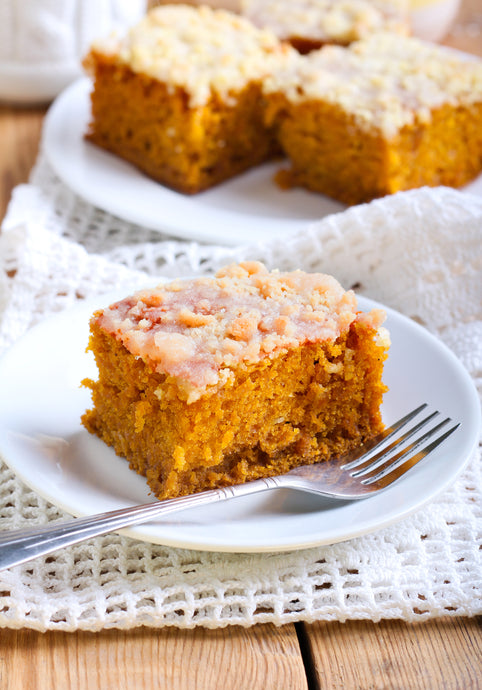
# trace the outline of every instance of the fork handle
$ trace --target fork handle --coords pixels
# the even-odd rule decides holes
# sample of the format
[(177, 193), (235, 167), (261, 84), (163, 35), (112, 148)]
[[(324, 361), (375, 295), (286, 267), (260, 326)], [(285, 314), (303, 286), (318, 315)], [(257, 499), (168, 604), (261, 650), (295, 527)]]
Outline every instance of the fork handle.
[(65, 522), (34, 528), (0, 532), (0, 571), (53, 552), (61, 548), (73, 545), (92, 538), (171, 513), (237, 497), (256, 493), (281, 486), (276, 477), (269, 477), (239, 485), (212, 490), (186, 496), (121, 509), (83, 518), (73, 519)]

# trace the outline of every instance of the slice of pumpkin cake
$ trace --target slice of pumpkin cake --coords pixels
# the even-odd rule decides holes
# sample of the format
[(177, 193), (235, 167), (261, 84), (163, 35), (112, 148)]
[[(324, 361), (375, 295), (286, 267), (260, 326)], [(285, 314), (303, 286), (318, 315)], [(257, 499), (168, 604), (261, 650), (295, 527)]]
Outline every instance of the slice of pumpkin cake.
[(153, 493), (161, 499), (284, 473), (295, 466), (322, 461), (357, 446), (382, 429), (380, 410), (383, 392), (382, 371), (389, 344), (382, 310), (360, 313), (353, 291), (345, 291), (333, 277), (317, 273), (268, 271), (263, 264), (255, 262), (230, 265), (212, 277), (176, 281), (138, 292), (92, 315), (90, 347), (96, 358), (99, 379), (84, 382), (91, 388), (93, 405), (83, 416), (83, 424), (128, 460), (132, 469), (145, 476)]

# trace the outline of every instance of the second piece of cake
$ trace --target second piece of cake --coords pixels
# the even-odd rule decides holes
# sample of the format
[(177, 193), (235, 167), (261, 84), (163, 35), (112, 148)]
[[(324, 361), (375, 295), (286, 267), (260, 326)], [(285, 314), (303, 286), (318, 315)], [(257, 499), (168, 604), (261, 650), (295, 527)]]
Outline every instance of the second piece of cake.
[(348, 48), (330, 46), (290, 61), (289, 66), (266, 81), (265, 88), (270, 100), (267, 115), (269, 125), (277, 125), (281, 144), (291, 163), (290, 175), (279, 180), (285, 186), (300, 185), (350, 204), (360, 203), (395, 192), (428, 185), (460, 187), (476, 177), (482, 169), (482, 62), (465, 59), (441, 47), (429, 45), (417, 39), (387, 34), (379, 34), (353, 44)]
[(382, 325), (384, 312), (359, 313), (354, 292), (344, 290), (334, 278), (321, 274), (269, 272), (261, 263), (246, 263), (227, 267), (212, 278), (179, 281), (137, 293), (93, 315), (90, 345), (99, 368), (99, 380), (85, 382), (92, 390), (93, 406), (83, 417), (84, 425), (127, 459), (132, 469), (145, 476), (154, 495), (165, 498), (283, 473), (296, 466), (316, 462), (354, 448), (382, 429), (380, 406), (385, 389), (382, 379), (383, 362), (387, 355), (389, 337)]
[(266, 75), (276, 72), (277, 66), (293, 49), (283, 44), (270, 32), (257, 29), (247, 20), (226, 11), (177, 5), (153, 8), (125, 37), (98, 41), (83, 63), (95, 81), (92, 96), (92, 117), (87, 138), (94, 143), (124, 158), (161, 183), (184, 193), (192, 194), (206, 189), (266, 160), (280, 149), (271, 129), (263, 125), (262, 81)]

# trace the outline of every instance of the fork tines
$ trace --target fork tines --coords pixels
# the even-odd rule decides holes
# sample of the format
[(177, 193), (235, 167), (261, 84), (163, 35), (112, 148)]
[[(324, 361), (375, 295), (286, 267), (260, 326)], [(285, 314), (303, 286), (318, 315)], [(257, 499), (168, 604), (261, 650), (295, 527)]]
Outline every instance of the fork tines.
[[(344, 463), (340, 468), (350, 471), (351, 476), (359, 478), (363, 484), (369, 484), (376, 483), (381, 488), (390, 484), (398, 478), (432, 451), (454, 432), (461, 424), (456, 424), (448, 430), (437, 436), (438, 432), (452, 420), (449, 416), (409, 443), (406, 443), (438, 415), (440, 411), (434, 411), (399, 436), (398, 432), (428, 406), (424, 403), (387, 428), (363, 446), (355, 458), (353, 454), (347, 458), (348, 462)], [(422, 445), (430, 439), (434, 439), (419, 450)], [(387, 445), (389, 439), (394, 439)]]

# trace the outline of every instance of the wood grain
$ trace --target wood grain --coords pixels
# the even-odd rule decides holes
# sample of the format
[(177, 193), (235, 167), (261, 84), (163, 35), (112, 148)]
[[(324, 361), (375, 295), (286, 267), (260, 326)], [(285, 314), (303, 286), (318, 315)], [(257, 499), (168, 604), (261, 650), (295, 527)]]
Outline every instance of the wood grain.
[(236, 627), (213, 631), (201, 629), (186, 631), (176, 629), (120, 631), (110, 631), (98, 633), (38, 633), (31, 631), (0, 631), (0, 688), (11, 690), (96, 690), (107, 688), (114, 690), (157, 690), (161, 688), (176, 690), (231, 690), (237, 688), (272, 690), (308, 690), (294, 625), (277, 628), (268, 624), (248, 629)]
[(382, 621), (378, 623), (367, 621), (353, 621), (349, 623), (316, 623), (306, 627), (306, 635), (314, 665), (314, 675), (317, 687), (333, 690), (351, 689), (430, 690), (475, 690), (482, 687), (482, 617), (471, 619), (447, 618), (415, 624), (410, 624), (399, 621)]
[(6, 106), (0, 106), (0, 220), (4, 217), (11, 194), (16, 185), (26, 182), (37, 157), (42, 124), (45, 113), (45, 108), (17, 108)]

